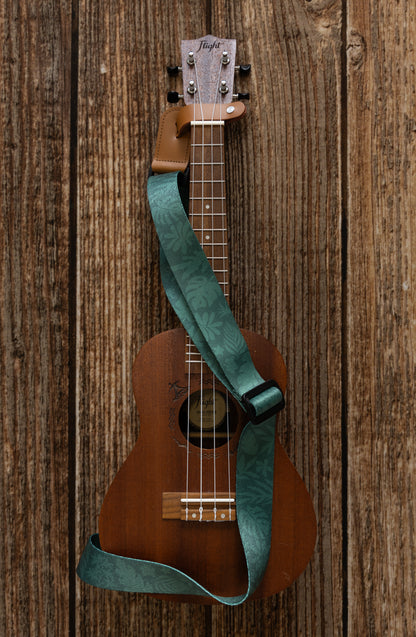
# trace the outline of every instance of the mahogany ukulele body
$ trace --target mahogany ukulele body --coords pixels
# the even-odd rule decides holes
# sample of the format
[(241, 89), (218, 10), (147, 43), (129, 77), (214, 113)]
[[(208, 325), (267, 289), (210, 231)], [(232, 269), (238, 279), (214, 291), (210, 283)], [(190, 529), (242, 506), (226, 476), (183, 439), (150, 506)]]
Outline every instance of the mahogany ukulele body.
[[(236, 521), (207, 521), (176, 519), (166, 519), (162, 494), (185, 492), (187, 467), (187, 432), (182, 423), (188, 397), (188, 380), (191, 395), (201, 391), (201, 374), (188, 374), (185, 362), (185, 330), (179, 328), (155, 336), (143, 346), (135, 361), (133, 371), (133, 388), (141, 422), (138, 441), (113, 481), (104, 500), (99, 520), (99, 535), (103, 550), (121, 555), (164, 563), (184, 571), (217, 595), (232, 596), (245, 592), (247, 579), (244, 555)], [(306, 567), (314, 548), (316, 536), (316, 521), (310, 497), (303, 482), (276, 437), (275, 452), (273, 515), (270, 558), (264, 578), (253, 597), (265, 597), (286, 588)], [(243, 330), (253, 361), (263, 378), (276, 380), (284, 392), (286, 385), (286, 371), (281, 355), (264, 337)], [(214, 449), (203, 446), (201, 462), (198, 439), (189, 444), (189, 463), (188, 472), (189, 492), (199, 492), (201, 465), (203, 493), (213, 493)], [(231, 395), (228, 400), (230, 427), (230, 460), (231, 490), (235, 491), (236, 453), (239, 436), (247, 418)], [(216, 493), (228, 492), (228, 470), (227, 445), (223, 444), (215, 449)], [(213, 388), (212, 373), (204, 365), (203, 376), (203, 397), (214, 389), (221, 401), (226, 392), (217, 379)], [(210, 598), (186, 596), (156, 595), (163, 599), (214, 603)]]

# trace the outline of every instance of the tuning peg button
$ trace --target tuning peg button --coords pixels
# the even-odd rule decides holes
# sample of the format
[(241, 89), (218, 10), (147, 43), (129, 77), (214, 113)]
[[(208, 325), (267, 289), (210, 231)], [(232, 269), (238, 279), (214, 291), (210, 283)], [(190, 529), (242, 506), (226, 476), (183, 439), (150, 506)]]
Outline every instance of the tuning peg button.
[(248, 93), (236, 93), (238, 94), (233, 94), (233, 97), (239, 100), (249, 100), (250, 98), (250, 94)]
[(243, 65), (235, 66), (236, 70), (238, 70), (240, 75), (244, 76), (249, 74), (251, 70), (251, 64), (241, 64)]
[(174, 91), (169, 91), (167, 94), (167, 101), (170, 103), (176, 103), (181, 99), (183, 98), (183, 95), (179, 95), (178, 92)]
[(167, 66), (167, 72), (169, 76), (177, 76), (178, 74), (182, 69), (181, 67), (177, 66)]

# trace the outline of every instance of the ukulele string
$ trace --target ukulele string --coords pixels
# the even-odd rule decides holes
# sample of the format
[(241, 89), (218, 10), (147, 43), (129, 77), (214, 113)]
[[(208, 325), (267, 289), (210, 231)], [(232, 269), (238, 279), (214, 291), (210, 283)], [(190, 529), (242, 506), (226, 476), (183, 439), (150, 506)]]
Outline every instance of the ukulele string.
[[(221, 210), (223, 222), (222, 225), (222, 247), (223, 257), (224, 281), (228, 280), (228, 259), (226, 259), (225, 248), (227, 238), (225, 233), (227, 225), (224, 222), (224, 196), (225, 198), (224, 189), (225, 178), (224, 171), (223, 142), (223, 131), (221, 126), (220, 129), (220, 172), (221, 194)], [(229, 509), (229, 519), (231, 522), (231, 514), (232, 510), (231, 505), (231, 482), (230, 459), (230, 446), (229, 397), (228, 389), (226, 389), (226, 428), (227, 462), (228, 491)], [(224, 282), (224, 292), (226, 289), (226, 285)]]
[[(231, 522), (231, 482), (230, 459), (230, 428), (229, 415), (230, 417), (229, 408), (229, 393), (227, 388), (226, 390), (226, 418), (227, 448), (227, 466), (228, 488), (229, 512), (229, 519)], [(224, 196), (225, 198), (224, 189), (225, 178), (224, 171), (223, 142), (223, 131), (221, 126), (220, 135), (220, 151), (221, 155), (220, 160), (220, 172), (221, 194), (221, 205), (222, 219), (224, 215)], [(228, 281), (228, 259), (226, 259), (225, 248), (227, 238), (225, 233), (227, 227), (223, 219), (222, 228), (222, 241), (223, 261), (224, 265), (222, 269), (227, 270), (224, 274), (224, 281)], [(227, 288), (226, 284), (224, 282), (224, 290)]]
[[(209, 224), (212, 249), (212, 255), (214, 255), (215, 245), (215, 237), (214, 196), (214, 130), (216, 130), (216, 126), (214, 126), (215, 108), (218, 102), (219, 106), (219, 118), (221, 121), (221, 103), (218, 99), (222, 68), (222, 61), (220, 61), (216, 90), (215, 95), (215, 99), (211, 115), (211, 135), (210, 140), (211, 178), (210, 182), (211, 188), (211, 196), (210, 207), (211, 219)], [(212, 393), (213, 413), (212, 417), (213, 433), (213, 497), (214, 501), (213, 505), (214, 521), (217, 521), (217, 496), (216, 473), (216, 405), (215, 382), (215, 375), (213, 372), (212, 377)], [(222, 127), (220, 124), (220, 143), (221, 145)], [(214, 258), (211, 263), (214, 267)], [(224, 247), (223, 249), (223, 258), (224, 256)], [(224, 264), (221, 269), (224, 270)]]
[[(220, 164), (221, 220), (222, 242), (222, 271), (223, 276), (222, 283), (224, 295), (226, 292), (226, 284), (228, 272), (226, 256), (225, 252), (226, 238), (225, 232), (226, 228), (224, 221), (224, 166), (223, 145), (224, 141), (223, 134), (223, 126), (219, 125), (219, 132)], [(228, 500), (229, 502), (229, 520), (231, 521), (232, 508), (231, 507), (231, 482), (230, 459), (230, 434), (229, 411), (229, 393), (226, 388), (226, 435), (227, 457)], [(220, 71), (218, 77), (216, 95), (217, 97), (219, 93), (222, 65), (220, 61)], [(213, 173), (213, 162), (211, 162), (211, 182), (212, 189), (214, 184)], [(222, 120), (222, 103), (219, 101), (219, 120)], [(214, 473), (215, 471), (215, 443), (214, 445)], [(213, 120), (214, 113), (216, 102), (213, 109), (212, 118)], [(213, 214), (211, 219), (215, 220)], [(211, 159), (213, 151), (211, 149)], [(214, 419), (215, 417), (215, 407), (214, 409)], [(212, 223), (211, 228), (215, 227)], [(216, 517), (216, 508), (215, 510), (215, 519)], [(216, 499), (216, 494), (213, 498)], [(212, 143), (212, 135), (211, 140)]]
[[(188, 369), (187, 380), (188, 384), (187, 393), (187, 424), (186, 447), (186, 505), (185, 509), (186, 513), (186, 520), (188, 520), (189, 514), (189, 487), (190, 455), (190, 407), (191, 385), (191, 368), (193, 353), (193, 344), (188, 334), (186, 334), (185, 345), (185, 360), (187, 361)], [(195, 167), (195, 129), (194, 131), (194, 143), (192, 149), (192, 167), (191, 181), (192, 185), (191, 194), (191, 202), (189, 213), (192, 227), (193, 225), (195, 185), (194, 173)], [(196, 100), (194, 100), (193, 107), (193, 120), (196, 121)], [(196, 61), (195, 63), (195, 71), (196, 69)]]
[[(195, 67), (196, 92), (197, 100), (194, 99), (194, 116), (196, 100), (199, 102), (201, 118), (201, 172), (201, 230), (201, 247), (204, 248), (204, 171), (205, 151), (204, 120), (204, 116), (200, 93), (197, 64), (197, 60), (195, 60), (194, 69)], [(202, 521), (203, 517), (203, 359), (201, 354), (200, 359), (200, 460), (199, 464), (200, 480), (200, 490), (199, 521)], [(194, 144), (195, 142), (196, 132), (194, 127)]]

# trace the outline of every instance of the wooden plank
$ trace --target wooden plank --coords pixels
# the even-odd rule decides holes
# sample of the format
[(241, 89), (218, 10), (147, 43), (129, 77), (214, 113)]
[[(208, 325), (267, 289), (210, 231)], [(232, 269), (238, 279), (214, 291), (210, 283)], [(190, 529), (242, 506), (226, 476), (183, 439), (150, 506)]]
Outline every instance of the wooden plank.
[(213, 2), (213, 29), (225, 37), (236, 37), (238, 62), (252, 62), (252, 74), (246, 79), (236, 78), (238, 90), (251, 91), (248, 116), (234, 126), (228, 137), (231, 162), (229, 173), (232, 301), (238, 323), (271, 339), (282, 353), (288, 368), (287, 407), (280, 422), (281, 440), (313, 496), (319, 526), (317, 547), (311, 563), (294, 585), (281, 594), (267, 600), (250, 602), (237, 609), (213, 608), (213, 635), (342, 635), (341, 440), (341, 264), (340, 145), (339, 123), (340, 109), (340, 2), (302, 3), (282, 0), (278, 3), (270, 1), (245, 3), (244, 9), (234, 3)]
[[(138, 432), (138, 420), (131, 387), (131, 370), (134, 358), (143, 343), (155, 334), (177, 324), (160, 284), (157, 241), (147, 204), (146, 181), (154, 147), (160, 114), (166, 107), (166, 91), (179, 86), (179, 81), (169, 80), (166, 73), (166, 63), (180, 63), (180, 39), (199, 37), (207, 31), (205, 2), (199, 3), (197, 12), (193, 2), (129, 1), (102, 3), (86, 1), (80, 3), (79, 24), (79, 128), (78, 308), (79, 312), (77, 359), (77, 505), (78, 509), (76, 551), (79, 556), (89, 535), (98, 529), (98, 516), (104, 496), (118, 469), (134, 445)], [(77, 629), (81, 635), (154, 635), (205, 634), (206, 611), (203, 607), (160, 602), (145, 596), (94, 589), (77, 581)]]
[(5, 635), (66, 635), (69, 628), (67, 447), (68, 443), (68, 252), (71, 8), (69, 2), (12, 2), (5, 0), (0, 11), (1, 61), (0, 91), (1, 95), (0, 118), (2, 209), (0, 277), (0, 390), (1, 416), (0, 529), (2, 538), (0, 557), (0, 604), (1, 632)]
[(352, 0), (348, 5), (348, 178), (349, 199), (348, 264), (348, 482), (348, 577), (349, 599), (348, 635), (412, 635), (416, 624), (415, 571), (415, 502), (416, 488), (415, 464), (416, 446), (414, 431), (415, 420), (416, 324), (415, 266), (416, 232), (415, 207), (416, 199), (415, 176), (415, 43), (416, 29), (412, 7), (406, 2), (373, 1), (368, 3)]

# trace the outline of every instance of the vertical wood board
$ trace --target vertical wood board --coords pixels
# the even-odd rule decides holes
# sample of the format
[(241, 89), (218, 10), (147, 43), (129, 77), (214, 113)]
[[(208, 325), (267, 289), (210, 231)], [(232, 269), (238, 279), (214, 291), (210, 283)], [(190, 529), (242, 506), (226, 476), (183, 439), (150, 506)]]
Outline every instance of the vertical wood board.
[(349, 198), (347, 335), (348, 395), (348, 635), (412, 635), (416, 624), (415, 574), (415, 468), (416, 446), (414, 431), (415, 421), (416, 334), (415, 257), (416, 242), (415, 137), (415, 47), (416, 28), (411, 4), (405, 1), (364, 3), (354, 0), (348, 4), (348, 188)]
[(68, 417), (68, 255), (71, 15), (68, 3), (11, 2), (5, 1), (0, 12), (1, 54), (0, 101), (1, 183), (0, 278), (0, 398), (1, 408), (0, 459), (0, 527), (2, 538), (0, 556), (0, 629), (4, 635), (66, 635), (69, 626), (68, 541)]

